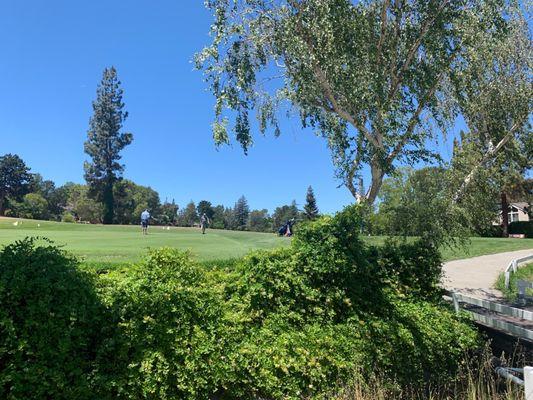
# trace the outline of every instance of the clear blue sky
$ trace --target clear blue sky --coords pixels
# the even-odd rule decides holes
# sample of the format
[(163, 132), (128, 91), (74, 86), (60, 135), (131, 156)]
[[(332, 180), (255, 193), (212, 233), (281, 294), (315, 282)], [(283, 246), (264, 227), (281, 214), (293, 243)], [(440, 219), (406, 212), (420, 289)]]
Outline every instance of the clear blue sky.
[(348, 192), (333, 176), (333, 168), (325, 142), (310, 132), (301, 130), (297, 121), (287, 122), (282, 137), (259, 137), (247, 157), (237, 145), (216, 150), (212, 142), (210, 125), (213, 117), (213, 98), (207, 91), (200, 72), (194, 71), (191, 63), (194, 53), (209, 42), (208, 32), (211, 19), (201, 0), (131, 0), (127, 1), (109, 0), (74, 1), (69, 0), (1, 0), (0, 6), (0, 153), (18, 153), (32, 169), (59, 184), (69, 181), (83, 182), (84, 141), (96, 88), (104, 67), (114, 65), (117, 69), (125, 91), (124, 101), (130, 114), (124, 128), (134, 134), (134, 142), (123, 153), (125, 177), (143, 185), (148, 185), (160, 192), (161, 200), (174, 199), (182, 207), (190, 200), (208, 199), (215, 204), (231, 205), (244, 193), (252, 207), (273, 209), (294, 199), (303, 206), (307, 185), (313, 185), (321, 212), (334, 212), (353, 201)]

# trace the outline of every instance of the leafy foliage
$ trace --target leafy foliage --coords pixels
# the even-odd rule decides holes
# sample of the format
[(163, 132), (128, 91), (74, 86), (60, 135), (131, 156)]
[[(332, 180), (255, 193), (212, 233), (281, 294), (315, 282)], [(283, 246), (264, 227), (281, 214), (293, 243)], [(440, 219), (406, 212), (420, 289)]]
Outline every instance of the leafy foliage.
[[(288, 102), (300, 117), (303, 127), (311, 126), (320, 132), (331, 151), (338, 176), (357, 199), (365, 198), (372, 204), (379, 192), (383, 177), (394, 169), (394, 162), (428, 161), (436, 156), (426, 144), (428, 138), (435, 136), (435, 127), (445, 130), (452, 115), (446, 107), (441, 107), (439, 100), (444, 94), (442, 83), (478, 32), (498, 33), (505, 24), (503, 0), (472, 1), (418, 0), (401, 1), (295, 0), (272, 1), (264, 0), (211, 0), (206, 3), (214, 18), (211, 29), (213, 43), (196, 56), (197, 67), (204, 71), (211, 91), (216, 98), (214, 132), (216, 144), (229, 143), (228, 122), (234, 120), (230, 128), (245, 151), (253, 144), (251, 129), (251, 114), (255, 112), (262, 134), (271, 127), (277, 136), (281, 132), (277, 116)], [(370, 167), (372, 181), (367, 193), (359, 193), (353, 182), (362, 177), (361, 171), (364, 166)]]
[[(102, 276), (96, 281), (76, 269), (76, 262), (54, 247), (33, 248), (30, 241), (4, 249), (0, 256), (0, 334), (7, 335), (6, 346), (0, 348), (0, 387), (19, 399), (27, 393), (43, 393), (42, 398), (163, 399), (219, 399), (266, 398), (274, 400), (318, 399), (335, 389), (338, 383), (348, 382), (356, 371), (368, 377), (380, 370), (392, 377), (391, 384), (418, 385), (424, 381), (438, 382), (453, 373), (465, 351), (477, 347), (477, 335), (470, 326), (440, 304), (437, 282), (440, 275), (440, 256), (433, 246), (423, 243), (389, 243), (382, 247), (368, 247), (358, 237), (362, 207), (352, 206), (332, 217), (324, 217), (301, 225), (289, 248), (253, 253), (240, 260), (196, 264), (187, 253), (172, 249), (153, 250), (136, 266), (107, 270), (93, 266)], [(47, 373), (25, 374), (30, 358), (27, 348), (38, 362), (28, 368), (45, 368)], [(58, 333), (46, 340), (45, 330)], [(436, 371), (428, 377), (426, 371)]]
[(39, 243), (33, 239), (26, 239), (6, 247), (0, 251), (0, 355), (0, 397), (7, 399), (74, 399), (93, 399), (90, 377), (101, 338), (100, 327), (106, 313), (95, 291), (93, 278), (76, 268), (77, 261), (62, 251), (46, 242)]
[(31, 178), (29, 171), (29, 169), (24, 162), (19, 156), (11, 154), (7, 154), (0, 157), (0, 215), (4, 215), (5, 208), (8, 200), (10, 198), (15, 201), (20, 199), (23, 195), (27, 193)]

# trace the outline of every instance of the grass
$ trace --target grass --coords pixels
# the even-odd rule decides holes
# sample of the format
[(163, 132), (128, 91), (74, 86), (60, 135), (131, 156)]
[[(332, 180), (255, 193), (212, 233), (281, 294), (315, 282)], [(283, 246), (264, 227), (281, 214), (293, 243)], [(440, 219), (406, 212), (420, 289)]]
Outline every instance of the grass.
[[(208, 230), (206, 235), (202, 235), (197, 228), (171, 228), (167, 230), (160, 227), (151, 227), (148, 236), (142, 236), (139, 226), (111, 226), (59, 223), (56, 222), (0, 218), (0, 246), (10, 243), (28, 236), (45, 236), (82, 258), (96, 269), (105, 264), (108, 268), (109, 264), (118, 265), (138, 261), (148, 249), (166, 246), (189, 250), (199, 261), (224, 260), (239, 257), (254, 249), (268, 249), (288, 245), (291, 240), (268, 233), (244, 232), (219, 230)], [(453, 249), (443, 248), (443, 256), (445, 260), (450, 260), (508, 251), (533, 248), (533, 239), (472, 238), (470, 244), (462, 248)], [(365, 237), (364, 240), (372, 244), (384, 243), (385, 237)], [(15, 221), (19, 221), (19, 225), (13, 226)]]
[(207, 235), (202, 235), (199, 229), (191, 228), (176, 228), (172, 227), (168, 230), (158, 227), (151, 227), (147, 236), (142, 236), (140, 227), (134, 226), (112, 226), (73, 224), (30, 220), (20, 220), (23, 224), (13, 225), (16, 220), (3, 217), (0, 221), (0, 246), (22, 239), (28, 236), (44, 236), (63, 246), (67, 250), (72, 252), (90, 263), (97, 264), (120, 264), (138, 261), (149, 248), (156, 248), (166, 246), (190, 250), (194, 257), (201, 261), (219, 259), (225, 259), (239, 257), (254, 249), (266, 249), (288, 245), (289, 239), (266, 233), (244, 232), (217, 230), (208, 230)]
[[(518, 280), (533, 281), (533, 263), (532, 263), (519, 267), (516, 273), (511, 273), (509, 283), (509, 288), (505, 288), (505, 274), (503, 273), (500, 274), (495, 285), (496, 288), (500, 290), (509, 301), (513, 301), (517, 300), (518, 293), (517, 282)], [(533, 295), (530, 291), (527, 295)]]
[(533, 239), (496, 238), (492, 238), (472, 237), (467, 245), (463, 248), (454, 249), (446, 248), (442, 250), (442, 253), (444, 260), (449, 261), (459, 259), (469, 258), (484, 255), (528, 249), (533, 249)]

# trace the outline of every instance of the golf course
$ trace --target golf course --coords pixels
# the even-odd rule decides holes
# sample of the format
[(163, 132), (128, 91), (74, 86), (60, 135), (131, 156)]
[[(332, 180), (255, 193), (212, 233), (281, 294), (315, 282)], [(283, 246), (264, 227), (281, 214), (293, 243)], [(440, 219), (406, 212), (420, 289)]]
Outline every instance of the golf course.
[[(82, 262), (104, 264), (121, 264), (139, 261), (148, 249), (167, 247), (189, 250), (195, 259), (200, 261), (213, 260), (221, 260), (239, 257), (254, 249), (269, 249), (289, 245), (290, 238), (280, 237), (273, 233), (221, 230), (210, 230), (203, 236), (198, 228), (167, 227), (155, 226), (150, 227), (148, 235), (142, 236), (140, 227), (131, 225), (117, 225), (107, 226), (94, 224), (80, 224), (8, 218), (0, 218), (0, 247), (27, 237), (46, 237), (81, 259)], [(445, 260), (450, 260), (509, 251), (533, 248), (533, 240), (527, 239), (481, 238), (475, 237), (463, 248), (442, 248), (442, 255)], [(371, 244), (384, 243), (385, 237), (364, 237), (365, 241)]]

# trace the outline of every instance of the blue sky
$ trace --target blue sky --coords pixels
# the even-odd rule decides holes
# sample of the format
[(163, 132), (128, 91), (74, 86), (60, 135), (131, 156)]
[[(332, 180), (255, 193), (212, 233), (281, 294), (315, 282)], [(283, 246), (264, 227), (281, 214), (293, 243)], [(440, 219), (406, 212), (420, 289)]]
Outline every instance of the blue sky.
[[(190, 200), (206, 199), (218, 204), (232, 205), (243, 193), (252, 207), (273, 209), (294, 199), (303, 206), (307, 185), (313, 185), (321, 212), (334, 212), (353, 201), (347, 190), (334, 178), (333, 168), (325, 142), (308, 131), (302, 131), (297, 121), (287, 121), (282, 137), (259, 137), (247, 157), (237, 145), (217, 150), (212, 141), (210, 125), (213, 117), (213, 98), (207, 91), (200, 72), (193, 70), (193, 54), (209, 42), (208, 32), (211, 19), (201, 0), (131, 0), (127, 1), (109, 0), (74, 1), (70, 0), (1, 0), (0, 6), (0, 153), (18, 153), (34, 171), (60, 184), (70, 181), (83, 182), (84, 143), (96, 87), (104, 67), (114, 65), (117, 69), (125, 91), (124, 101), (130, 114), (124, 128), (134, 134), (134, 142), (123, 153), (125, 177), (143, 185), (149, 185), (159, 192), (162, 200), (173, 199), (182, 207)], [(448, 145), (443, 147), (444, 157), (450, 156)]]

